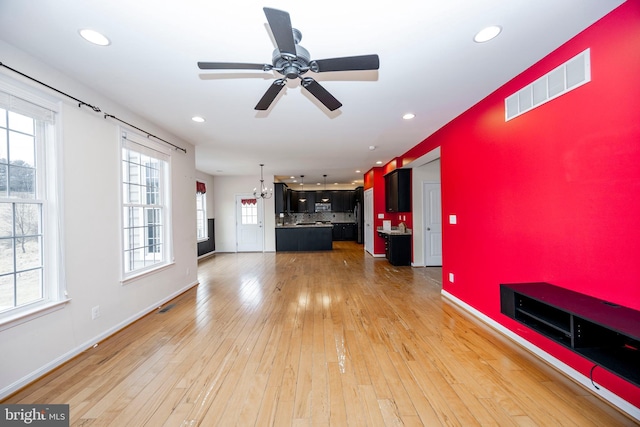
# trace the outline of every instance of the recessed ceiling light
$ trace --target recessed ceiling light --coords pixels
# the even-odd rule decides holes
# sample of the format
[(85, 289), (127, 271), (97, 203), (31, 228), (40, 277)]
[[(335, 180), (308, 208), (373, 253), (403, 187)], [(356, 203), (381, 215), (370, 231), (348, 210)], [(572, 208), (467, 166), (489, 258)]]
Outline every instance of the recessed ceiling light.
[[(290, 176), (290, 179), (295, 179), (295, 177), (294, 176)], [(295, 183), (295, 180), (294, 181)]]
[(376, 149), (376, 146), (372, 145), (370, 147), (369, 145), (369, 150), (373, 151), (374, 150)]
[(361, 171), (360, 170), (356, 170), (355, 173), (361, 173)]
[(402, 116), (402, 118), (405, 120), (409, 120), (415, 118), (415, 114), (413, 113), (407, 113)]
[(499, 35), (502, 29), (500, 26), (489, 26), (479, 31), (474, 37), (474, 41), (478, 43), (483, 43), (488, 41), (494, 38)]
[(198, 116), (194, 116), (193, 118), (192, 116), (192, 121), (199, 123), (201, 123), (205, 122), (205, 119), (202, 117)]
[(382, 161), (377, 161), (376, 164), (382, 164)]
[(82, 29), (78, 32), (83, 38), (91, 43), (101, 46), (106, 46), (110, 45), (110, 41), (107, 37), (100, 33), (94, 30), (88, 29)]

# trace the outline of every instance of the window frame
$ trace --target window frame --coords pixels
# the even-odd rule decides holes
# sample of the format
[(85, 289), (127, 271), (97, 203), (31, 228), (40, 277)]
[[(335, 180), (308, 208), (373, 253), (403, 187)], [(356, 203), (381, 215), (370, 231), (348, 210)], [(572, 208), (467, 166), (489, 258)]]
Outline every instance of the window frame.
[[(137, 132), (121, 127), (119, 132), (120, 138), (119, 148), (120, 170), (119, 180), (120, 208), (120, 245), (121, 283), (126, 284), (141, 277), (157, 272), (173, 264), (173, 249), (171, 219), (171, 154), (169, 150)], [(142, 156), (147, 156), (156, 160), (161, 164), (158, 176), (159, 181), (158, 194), (151, 195), (147, 192), (141, 195), (146, 198), (144, 203), (132, 203), (125, 200), (125, 159), (124, 154), (126, 150), (130, 150)], [(155, 244), (160, 238), (160, 244), (162, 248), (160, 261), (129, 270), (126, 252), (132, 251), (132, 247), (127, 247), (127, 239), (125, 235), (130, 228), (125, 217), (125, 209), (132, 208), (142, 208), (142, 225), (134, 228), (144, 229), (142, 239), (145, 245), (136, 249), (143, 249), (145, 263), (153, 260), (157, 253)], [(160, 225), (161, 233), (160, 237), (154, 234), (155, 227), (149, 233), (148, 213), (159, 210), (161, 221)], [(150, 241), (153, 241), (152, 250), (148, 250)], [(145, 176), (145, 181), (148, 182), (149, 176)], [(159, 204), (156, 199), (160, 199)]]
[[(198, 243), (210, 240), (209, 239), (208, 228), (206, 198), (206, 193), (196, 192), (196, 234)], [(202, 238), (199, 234), (199, 229), (202, 229)], [(199, 220), (199, 212), (202, 212), (202, 216)], [(199, 204), (203, 208), (201, 209), (197, 208)]]
[[(0, 314), (0, 331), (60, 309), (69, 301), (65, 284), (63, 228), (62, 216), (62, 127), (59, 123), (62, 101), (14, 79), (0, 75), (0, 90), (5, 101), (2, 108), (34, 119), (34, 151), (36, 176), (34, 198), (24, 199), (0, 196), (1, 203), (10, 203), (15, 210), (15, 204), (23, 202), (38, 205), (40, 219), (37, 234), (40, 240), (41, 298), (4, 310)], [(15, 269), (12, 274), (18, 273)]]

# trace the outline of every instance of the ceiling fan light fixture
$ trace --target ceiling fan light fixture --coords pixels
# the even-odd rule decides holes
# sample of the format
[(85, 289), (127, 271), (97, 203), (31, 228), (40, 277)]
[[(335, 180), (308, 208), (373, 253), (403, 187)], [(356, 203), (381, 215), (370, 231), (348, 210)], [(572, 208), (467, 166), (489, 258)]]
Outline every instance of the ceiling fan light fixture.
[(107, 46), (111, 44), (110, 40), (102, 34), (94, 30), (88, 29), (80, 29), (79, 32), (80, 36), (90, 43), (100, 46)]
[(491, 40), (496, 37), (501, 33), (502, 29), (500, 26), (492, 25), (494, 26), (489, 26), (479, 31), (474, 37), (474, 41), (477, 43), (483, 43)]

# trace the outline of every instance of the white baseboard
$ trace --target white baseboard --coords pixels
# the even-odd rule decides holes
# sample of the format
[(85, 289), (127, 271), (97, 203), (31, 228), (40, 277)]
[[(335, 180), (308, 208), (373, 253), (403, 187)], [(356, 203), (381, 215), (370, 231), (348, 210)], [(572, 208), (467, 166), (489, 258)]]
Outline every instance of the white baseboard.
[(523, 338), (456, 297), (442, 289), (441, 295), (472, 315), (498, 331), (529, 351), (593, 393), (605, 400), (640, 423), (640, 409), (617, 395), (598, 384), (598, 389), (594, 388), (591, 379), (582, 374)]
[(0, 390), (0, 400), (5, 398), (14, 393), (80, 354), (96, 345), (100, 342), (155, 310), (160, 306), (173, 299), (197, 285), (200, 282), (196, 281), (188, 285), (177, 291), (128, 318), (116, 325), (74, 348), (62, 355)]

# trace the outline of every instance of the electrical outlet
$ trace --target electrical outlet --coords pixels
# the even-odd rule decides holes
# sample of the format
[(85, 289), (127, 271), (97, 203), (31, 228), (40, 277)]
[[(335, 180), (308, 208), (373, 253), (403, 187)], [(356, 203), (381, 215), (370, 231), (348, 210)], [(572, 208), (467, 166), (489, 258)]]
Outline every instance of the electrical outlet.
[(100, 307), (98, 306), (94, 306), (91, 311), (92, 320), (94, 320), (100, 317)]
[(454, 283), (454, 273), (449, 273), (449, 282)]

